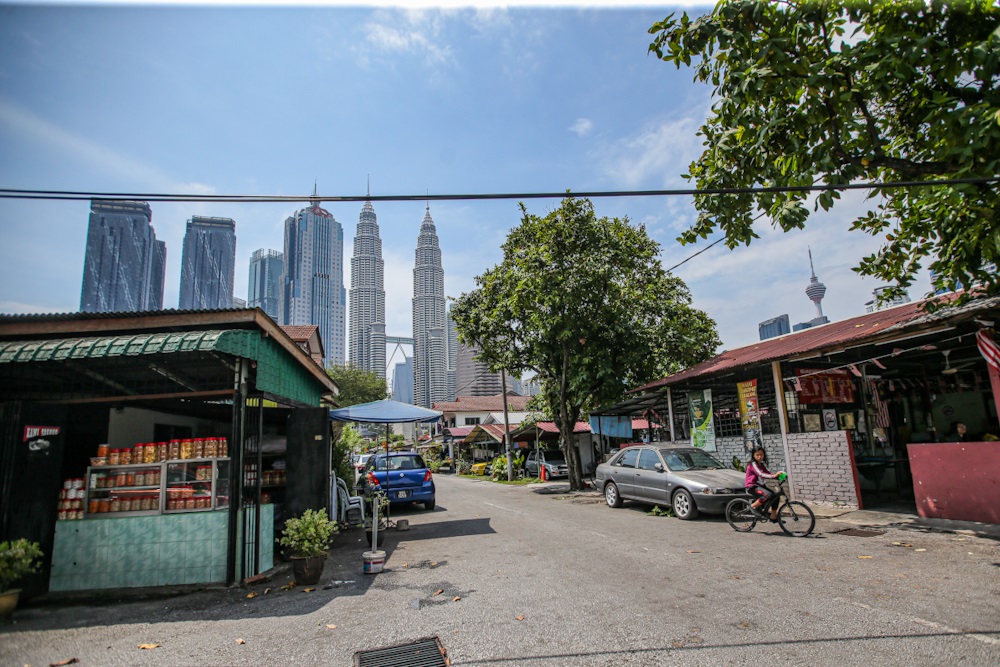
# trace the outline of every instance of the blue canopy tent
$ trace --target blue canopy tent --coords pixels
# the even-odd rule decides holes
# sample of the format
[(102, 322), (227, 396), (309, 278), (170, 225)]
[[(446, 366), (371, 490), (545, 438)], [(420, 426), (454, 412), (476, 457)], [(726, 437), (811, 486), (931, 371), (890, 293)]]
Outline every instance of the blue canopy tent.
[[(435, 422), (441, 418), (442, 412), (432, 410), (409, 404), (391, 400), (383, 400), (362, 404), (354, 405), (329, 411), (332, 420), (366, 423), (381, 423), (386, 425), (386, 441), (385, 450), (387, 458), (389, 454), (388, 423), (420, 423)], [(386, 480), (386, 490), (388, 494), (389, 480), (387, 475)], [(375, 548), (373, 536), (373, 549)], [(372, 521), (377, 524), (377, 519)], [(386, 519), (388, 523), (388, 511)]]

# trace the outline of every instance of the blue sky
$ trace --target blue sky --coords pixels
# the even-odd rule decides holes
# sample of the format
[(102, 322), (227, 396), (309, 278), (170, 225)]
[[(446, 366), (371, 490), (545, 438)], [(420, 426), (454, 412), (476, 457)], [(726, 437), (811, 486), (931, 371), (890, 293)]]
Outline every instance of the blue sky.
[[(468, 8), (173, 6), (0, 4), (0, 188), (125, 192), (309, 195), (316, 181), (320, 195), (363, 195), (370, 174), (372, 195), (589, 191), (690, 187), (680, 176), (701, 151), (697, 129), (709, 111), (711, 89), (692, 82), (692, 74), (647, 55), (649, 26), (677, 8), (544, 7)], [(805, 230), (783, 235), (761, 225), (761, 240), (730, 253), (721, 243), (676, 270), (692, 290), (696, 305), (715, 318), (726, 349), (755, 342), (758, 322), (786, 312), (794, 323), (814, 317), (804, 291), (810, 277), (806, 246), (812, 246), (818, 277), (829, 287), (823, 310), (833, 320), (861, 314), (877, 283), (850, 270), (878, 241), (847, 231), (851, 217), (866, 206), (859, 195), (851, 195), (831, 213), (813, 217)], [(0, 200), (0, 313), (74, 311), (79, 306), (89, 202)], [(516, 200), (430, 202), (442, 247), (446, 295), (455, 297), (473, 287), (473, 277), (501, 260), (500, 244), (520, 219)], [(248, 256), (257, 248), (283, 249), (283, 222), (300, 204), (153, 203), (153, 225), (168, 249), (165, 307), (177, 307), (184, 222), (192, 215), (232, 216), (237, 226), (236, 296), (246, 298)], [(414, 254), (424, 202), (376, 202), (386, 267), (388, 333), (409, 336)], [(682, 247), (674, 239), (696, 216), (689, 197), (596, 199), (597, 213), (640, 221), (663, 247), (662, 260), (668, 268), (708, 244)], [(326, 203), (345, 231), (345, 284), (349, 285), (349, 259), (361, 203)], [(529, 211), (542, 215), (558, 205), (558, 200), (528, 200)], [(929, 286), (925, 279), (910, 296), (919, 297)]]

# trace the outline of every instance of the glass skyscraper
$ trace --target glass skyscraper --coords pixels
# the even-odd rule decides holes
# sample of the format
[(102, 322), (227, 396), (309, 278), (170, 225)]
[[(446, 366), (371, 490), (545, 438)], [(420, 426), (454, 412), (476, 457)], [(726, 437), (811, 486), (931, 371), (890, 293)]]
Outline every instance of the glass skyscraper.
[(421, 224), (415, 256), (413, 302), (412, 300), (414, 351), (413, 361), (414, 383), (414, 401), (416, 405), (430, 408), (435, 403), (448, 399), (447, 366), (447, 342), (442, 263), (438, 237), (428, 206)]
[(330, 213), (319, 206), (319, 201), (315, 200), (312, 205), (295, 213), (285, 221), (284, 261), (279, 309), (279, 325), (318, 325), (325, 353), (324, 362), (326, 366), (344, 364), (346, 299), (346, 292), (343, 282), (343, 229)]
[(259, 307), (270, 317), (277, 322), (279, 321), (279, 305), (283, 267), (283, 253), (273, 250), (258, 249), (252, 253), (249, 268), (248, 291), (247, 306), (251, 308)]
[[(92, 200), (89, 220), (81, 295), (80, 310), (84, 312), (133, 312), (162, 307), (163, 273), (166, 252), (165, 245), (157, 242), (151, 222), (151, 208), (146, 201)], [(158, 294), (160, 303), (154, 302)]]
[(236, 245), (235, 222), (229, 218), (193, 216), (188, 222), (183, 247), (180, 289), (179, 308), (183, 310), (228, 309), (233, 307), (233, 295)]
[(356, 232), (351, 267), (349, 362), (355, 367), (374, 373), (383, 379), (386, 375), (384, 262), (382, 256), (382, 246), (375, 211), (370, 201), (366, 201), (362, 207)]

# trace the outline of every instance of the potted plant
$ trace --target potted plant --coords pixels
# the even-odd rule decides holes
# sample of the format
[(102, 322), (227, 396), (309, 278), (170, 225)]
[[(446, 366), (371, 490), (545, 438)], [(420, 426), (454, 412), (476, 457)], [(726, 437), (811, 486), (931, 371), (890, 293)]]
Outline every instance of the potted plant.
[(330, 520), (325, 509), (319, 511), (308, 509), (300, 517), (287, 520), (281, 537), (278, 541), (281, 545), (289, 548), (295, 581), (300, 584), (314, 584), (319, 581), (328, 553), (330, 539), (337, 529), (336, 523)]
[(42, 552), (39, 544), (25, 539), (0, 542), (0, 618), (4, 618), (10, 615), (17, 605), (21, 589), (12, 589), (11, 586), (27, 574), (37, 572)]

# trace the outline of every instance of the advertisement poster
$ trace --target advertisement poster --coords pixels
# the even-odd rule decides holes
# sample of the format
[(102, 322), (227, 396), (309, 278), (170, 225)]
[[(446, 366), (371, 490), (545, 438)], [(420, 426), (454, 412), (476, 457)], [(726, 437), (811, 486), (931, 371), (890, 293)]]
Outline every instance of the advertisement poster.
[(763, 446), (762, 433), (760, 421), (759, 405), (757, 393), (757, 379), (738, 383), (737, 390), (739, 401), (739, 410), (742, 428), (744, 446), (747, 452), (752, 452), (755, 446)]
[(688, 394), (690, 418), (692, 427), (691, 429), (692, 445), (710, 452), (716, 452), (714, 425), (712, 409), (711, 390), (707, 389), (702, 391), (691, 392)]
[(822, 371), (818, 369), (796, 369), (796, 386), (799, 402), (804, 405), (847, 403), (855, 403), (854, 386), (851, 374), (845, 370), (841, 369)]

